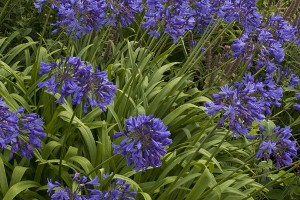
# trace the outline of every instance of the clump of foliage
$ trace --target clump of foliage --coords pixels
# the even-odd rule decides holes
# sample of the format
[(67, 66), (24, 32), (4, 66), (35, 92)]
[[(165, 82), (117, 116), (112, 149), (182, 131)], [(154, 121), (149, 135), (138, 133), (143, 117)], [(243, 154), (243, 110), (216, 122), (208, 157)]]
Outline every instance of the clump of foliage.
[(299, 15), (300, 1), (294, 0), (281, 2), (261, 0), (197, 0), (191, 1), (161, 0), (46, 0), (24, 1), (6, 0), (0, 3), (0, 20), (3, 24), (0, 35), (0, 199), (66, 199), (98, 199), (123, 200), (144, 199), (148, 200), (183, 199), (191, 200), (200, 199), (298, 199), (300, 195), (298, 150), (300, 115), (299, 61), (298, 57), (300, 41)]

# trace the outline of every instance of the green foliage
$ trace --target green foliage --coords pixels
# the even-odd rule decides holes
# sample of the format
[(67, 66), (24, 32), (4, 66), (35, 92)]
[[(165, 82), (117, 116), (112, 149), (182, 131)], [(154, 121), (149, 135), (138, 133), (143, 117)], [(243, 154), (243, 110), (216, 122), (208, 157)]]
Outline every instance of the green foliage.
[[(38, 11), (34, 8), (32, 0), (21, 0), (23, 1), (15, 0), (4, 0), (0, 2), (0, 22), (1, 26), (0, 33), (0, 37), (6, 36), (10, 36), (12, 33), (17, 32), (20, 34), (13, 43), (23, 42), (25, 36), (29, 36), (35, 40), (39, 38), (39, 33), (44, 23), (46, 14), (42, 12), (41, 17), (36, 17)], [(47, 38), (51, 35), (50, 26), (47, 34)], [(51, 18), (54, 19), (54, 15), (51, 15)]]
[[(44, 15), (34, 23), (36, 12), (32, 6), (32, 1), (19, 2), (15, 0), (1, 1), (0, 20), (3, 24), (0, 34), (0, 96), (12, 110), (17, 111), (20, 105), (28, 112), (35, 112), (41, 115), (45, 122), (44, 126), (47, 136), (43, 141), (43, 147), (35, 150), (34, 158), (29, 160), (18, 155), (11, 157), (9, 150), (3, 150), (0, 155), (0, 199), (47, 199), (47, 178), (62, 180), (67, 186), (72, 187), (72, 175), (77, 171), (92, 178), (97, 174), (100, 178), (103, 174), (113, 172), (115, 177), (125, 180), (138, 194), (137, 199), (156, 199), (161, 200), (168, 199), (207, 200), (214, 199), (231, 200), (267, 198), (272, 199), (294, 199), (300, 195), (298, 161), (292, 167), (279, 171), (272, 171), (268, 163), (260, 162), (254, 157), (259, 144), (242, 137), (233, 139), (230, 131), (217, 126), (218, 119), (207, 117), (203, 104), (209, 101), (214, 90), (224, 82), (233, 82), (241, 77), (244, 69), (228, 72), (228, 67), (232, 60), (219, 60), (223, 64), (213, 63), (213, 68), (208, 67), (209, 59), (216, 58), (218, 52), (226, 51), (225, 42), (234, 39), (240, 30), (233, 30), (233, 24), (226, 24), (219, 22), (204, 34), (195, 47), (189, 47), (187, 37), (177, 44), (170, 44), (170, 39), (165, 35), (158, 39), (151, 39), (146, 36), (137, 41), (137, 37), (145, 33), (132, 33), (128, 30), (123, 30), (128, 37), (124, 40), (113, 38), (117, 30), (107, 27), (99, 33), (92, 33), (75, 42), (69, 38), (50, 37), (48, 24), (41, 24)], [(76, 107), (68, 102), (62, 106), (54, 102), (60, 97), (37, 88), (37, 84), (48, 77), (37, 75), (40, 61), (55, 61), (66, 55), (78, 56), (102, 70), (107, 70), (109, 78), (119, 87), (113, 104), (107, 107), (107, 111), (103, 112), (97, 107), (87, 113), (83, 113), (80, 105)], [(144, 113), (160, 118), (171, 132), (173, 143), (169, 146), (167, 155), (162, 158), (163, 164), (160, 168), (150, 168), (143, 172), (135, 172), (131, 166), (127, 166), (123, 157), (119, 155), (113, 155), (112, 140), (113, 133), (124, 130), (125, 118)], [(300, 127), (300, 115), (288, 111), (292, 107), (293, 99), (286, 98), (284, 108), (276, 114), (283, 124), (289, 124), (293, 127)], [(299, 67), (298, 50), (290, 51), (287, 63), (292, 63)], [(20, 9), (6, 10), (7, 5), (14, 5)], [(253, 123), (253, 136), (258, 130), (258, 125)], [(267, 121), (270, 129), (274, 126), (272, 121)], [(259, 1), (261, 8), (265, 6), (265, 1)], [(14, 28), (7, 26), (16, 20)], [(36, 36), (35, 31), (39, 33), (41, 37)], [(39, 31), (44, 26), (43, 32)], [(21, 16), (18, 20), (15, 16)]]

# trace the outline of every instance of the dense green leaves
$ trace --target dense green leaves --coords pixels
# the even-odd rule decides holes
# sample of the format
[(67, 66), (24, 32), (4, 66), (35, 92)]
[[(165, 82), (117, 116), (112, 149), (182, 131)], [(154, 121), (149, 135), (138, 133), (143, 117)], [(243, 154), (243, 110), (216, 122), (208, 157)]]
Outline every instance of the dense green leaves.
[[(222, 85), (239, 80), (246, 68), (246, 64), (231, 56), (229, 45), (241, 32), (239, 25), (234, 23), (225, 23), (219, 20), (201, 35), (189, 33), (175, 45), (166, 33), (158, 38), (150, 38), (144, 30), (137, 29), (138, 23), (130, 27), (105, 27), (99, 32), (93, 32), (76, 41), (62, 31), (55, 35), (50, 35), (48, 20), (52, 21), (55, 15), (46, 5), (38, 21), (30, 30), (24, 28), (37, 16), (30, 1), (26, 1), (23, 6), (15, 0), (5, 0), (0, 6), (0, 22), (10, 22), (9, 16), (18, 12), (25, 12), (20, 18), (14, 28), (9, 28), (5, 23), (5, 34), (0, 29), (0, 97), (13, 112), (17, 111), (21, 105), (27, 113), (37, 113), (43, 118), (45, 131), (48, 136), (42, 140), (42, 148), (34, 149), (34, 155), (31, 161), (18, 153), (10, 155), (11, 145), (0, 151), (0, 199), (8, 200), (17, 199), (49, 199), (47, 192), (47, 179), (62, 182), (65, 187), (76, 188), (71, 179), (77, 171), (91, 179), (98, 175), (101, 189), (106, 189), (107, 180), (102, 179), (104, 174), (111, 174), (111, 178), (119, 178), (130, 184), (130, 189), (137, 192), (136, 199), (216, 200), (269, 199), (297, 199), (300, 195), (299, 176), (299, 161), (295, 159), (293, 165), (280, 171), (272, 168), (272, 163), (258, 160), (255, 156), (260, 144), (243, 136), (235, 138), (227, 128), (217, 126), (221, 116), (208, 117), (203, 103), (211, 101), (212, 94)], [(107, 71), (108, 77), (118, 88), (112, 104), (104, 112), (99, 108), (93, 108), (84, 113), (81, 105), (73, 106), (70, 98), (66, 98), (66, 104), (56, 103), (61, 94), (53, 94), (44, 89), (37, 88), (39, 83), (50, 77), (38, 75), (41, 62), (54, 62), (66, 56), (77, 56), (90, 63), (96, 69)], [(151, 115), (161, 119), (171, 133), (172, 144), (168, 146), (166, 155), (161, 158), (162, 166), (154, 168), (150, 167), (144, 171), (134, 171), (132, 165), (128, 166), (124, 157), (113, 153), (113, 145), (122, 141), (111, 137), (117, 132), (124, 131), (125, 119), (141, 114)], [(259, 135), (259, 125), (264, 125), (267, 134), (271, 134), (276, 124), (289, 125), (296, 131), (300, 123), (299, 113), (291, 110), (296, 99), (291, 93), (299, 92), (298, 88), (290, 89), (285, 88), (285, 97), (281, 107), (271, 110), (276, 114), (259, 123), (253, 122), (250, 134)], [(286, 65), (292, 65), (299, 71), (299, 47), (287, 46)], [(12, 1), (23, 10), (6, 10)], [(261, 10), (267, 7), (266, 1), (257, 1)], [(191, 39), (198, 41), (195, 46), (189, 44)], [(237, 63), (242, 66), (237, 69), (230, 69)], [(0, 129), (0, 141), (4, 131)], [(276, 8), (273, 4), (268, 13)], [(46, 17), (45, 24), (40, 23)], [(225, 60), (217, 59), (225, 56)], [(228, 69), (234, 72), (228, 74)]]

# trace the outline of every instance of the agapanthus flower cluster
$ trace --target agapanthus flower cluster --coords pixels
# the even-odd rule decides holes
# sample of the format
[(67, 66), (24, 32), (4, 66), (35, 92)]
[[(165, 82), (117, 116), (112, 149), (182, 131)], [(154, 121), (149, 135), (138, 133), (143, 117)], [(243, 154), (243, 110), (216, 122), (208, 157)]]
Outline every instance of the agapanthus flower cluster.
[[(281, 129), (278, 125), (273, 129), (272, 133), (265, 134), (267, 133), (265, 131), (263, 135), (263, 140), (259, 147), (259, 150), (256, 155), (257, 158), (262, 158), (266, 160), (270, 159), (274, 161), (277, 168), (278, 169), (279, 169), (284, 166), (290, 166), (292, 163), (292, 158), (296, 158), (297, 154), (297, 149), (298, 149), (296, 141), (292, 140), (291, 139), (292, 136), (291, 131), (292, 131), (289, 126), (282, 128)], [(264, 131), (266, 130), (261, 130)]]
[(48, 91), (54, 93), (52, 94), (60, 93), (60, 98), (56, 101), (60, 103), (65, 103), (64, 97), (72, 96), (72, 104), (77, 105), (84, 101), (84, 112), (87, 112), (88, 107), (100, 107), (104, 111), (106, 110), (106, 106), (112, 103), (114, 97), (116, 92), (117, 88), (113, 83), (108, 80), (107, 73), (104, 71), (93, 70), (92, 64), (87, 64), (78, 57), (68, 57), (65, 59), (61, 59), (59, 63), (54, 62), (52, 63), (46, 63), (42, 62), (41, 65), (39, 74), (49, 74), (50, 78), (45, 81), (39, 83), (38, 86), (40, 88), (47, 88)]
[[(300, 103), (295, 103), (294, 106), (295, 109), (300, 111)], [(296, 93), (296, 98), (299, 102), (300, 100), (300, 93)]]
[(286, 87), (290, 88), (294, 88), (299, 85), (300, 81), (299, 76), (293, 73), (293, 72), (290, 68), (286, 68), (278, 67), (276, 71), (276, 76), (274, 77), (275, 79), (276, 84)]
[[(85, 200), (83, 199), (90, 200), (103, 199), (103, 194), (100, 190), (94, 189), (93, 190), (93, 186), (100, 186), (98, 176), (97, 176), (92, 180), (90, 182), (86, 176), (80, 176), (80, 174), (76, 172), (73, 178), (73, 184), (77, 185), (76, 186), (73, 190), (69, 188), (64, 186), (60, 183), (58, 181), (52, 182), (51, 179), (48, 179), (48, 189), (47, 191), (50, 196), (51, 194), (51, 200)], [(55, 192), (52, 194), (50, 193)]]
[(196, 32), (201, 34), (205, 32), (206, 29), (210, 23), (213, 23), (214, 18), (214, 14), (216, 11), (216, 7), (210, 3), (210, 0), (198, 0), (194, 1), (194, 6), (193, 4), (191, 5), (194, 10), (195, 25), (194, 29)]
[(120, 22), (121, 26), (126, 27), (134, 22), (135, 16), (137, 14), (141, 13), (144, 9), (143, 3), (142, 0), (106, 0), (107, 6), (107, 12), (106, 10), (107, 16), (107, 25), (116, 26)]
[(169, 0), (171, 1), (161, 0), (146, 0), (147, 5), (146, 12), (144, 17), (144, 21), (142, 24), (142, 28), (149, 30), (149, 34), (154, 37), (158, 37), (163, 32), (168, 33), (173, 39), (176, 43), (180, 37), (184, 35), (185, 32), (193, 29), (195, 21), (194, 16), (194, 11), (191, 7), (189, 1)]
[(195, 20), (194, 16), (194, 12), (193, 8), (192, 10), (188, 1), (182, 1), (174, 0), (174, 3), (171, 2), (168, 6), (165, 15), (165, 33), (169, 34), (172, 38), (174, 42), (177, 42), (179, 38), (183, 36), (186, 32), (190, 31), (194, 28)]
[(258, 10), (256, 6), (256, 0), (199, 0), (195, 1), (192, 1), (191, 6), (195, 10), (194, 14), (195, 22), (195, 28), (196, 32), (203, 32), (210, 23), (214, 23), (214, 21), (218, 18), (224, 21), (229, 23), (236, 22), (240, 23), (245, 32), (248, 33), (254, 30), (259, 27), (262, 22), (262, 17)]
[[(51, 8), (57, 10), (59, 18), (60, 19), (51, 25), (57, 27), (57, 28), (54, 32), (61, 28), (65, 28), (66, 32), (71, 35), (76, 39), (80, 38), (81, 36), (89, 33), (93, 30), (97, 31), (105, 25), (107, 21), (106, 16), (107, 3), (103, 0), (88, 0), (84, 1), (78, 0), (47, 0), (51, 5)], [(47, 2), (46, 0), (36, 0), (34, 5), (40, 12), (43, 5)]]
[(8, 149), (8, 146), (11, 146), (10, 157), (16, 152), (20, 151), (21, 156), (25, 156), (29, 159), (32, 158), (34, 148), (40, 148), (42, 145), (41, 139), (46, 137), (43, 127), (43, 121), (36, 113), (24, 114), (24, 108), (20, 107), (17, 112), (13, 112), (9, 111), (9, 108), (0, 97), (0, 145), (1, 149)]
[(296, 36), (296, 42), (295, 40), (296, 45), (300, 46), (300, 21), (298, 18), (294, 23), (294, 28), (296, 28), (296, 34), (295, 32)]
[(113, 138), (125, 137), (118, 145), (113, 144), (115, 154), (120, 154), (124, 156), (127, 160), (127, 164), (130, 165), (134, 164), (134, 169), (137, 171), (142, 170), (146, 170), (150, 166), (155, 167), (162, 166), (161, 157), (166, 154), (166, 146), (171, 144), (172, 140), (168, 138), (171, 135), (167, 128), (159, 118), (155, 118), (152, 116), (147, 116), (143, 114), (136, 117), (130, 117), (126, 119), (125, 126), (125, 130), (122, 132), (118, 132), (113, 135)]
[[(93, 189), (97, 186), (100, 186), (99, 179), (96, 175), (93, 180), (89, 181), (86, 176), (82, 176), (76, 172), (73, 178), (73, 185), (72, 189), (63, 185), (57, 181), (53, 182), (48, 178), (48, 189), (47, 191), (50, 196), (51, 194), (51, 200), (135, 200), (134, 196), (138, 193), (130, 190), (130, 184), (126, 183), (124, 180), (116, 178), (112, 178), (108, 186), (108, 190), (102, 191), (98, 189)], [(104, 181), (108, 176), (106, 173), (103, 177)]]
[[(262, 23), (262, 17), (256, 6), (256, 0), (202, 0), (190, 1), (168, 0), (146, 0), (143, 5), (143, 0), (88, 0), (84, 1), (78, 0), (36, 0), (34, 5), (40, 12), (45, 3), (49, 2), (52, 8), (58, 11), (59, 20), (53, 26), (60, 28), (65, 28), (68, 33), (72, 34), (75, 38), (79, 38), (83, 35), (89, 33), (93, 30), (98, 31), (105, 25), (114, 26), (118, 24), (122, 26), (128, 26), (133, 22), (136, 16), (144, 12), (144, 19), (141, 27), (149, 31), (150, 36), (157, 37), (164, 33), (169, 34), (175, 42), (187, 32), (194, 30), (199, 33), (203, 33), (209, 24), (214, 22), (217, 18), (230, 23), (235, 21), (241, 24), (246, 34), (256, 31)], [(291, 28), (288, 23), (279, 16), (272, 16), (267, 23), (268, 27), (272, 27), (277, 30), (272, 32), (277, 37), (275, 37), (280, 43), (284, 42), (291, 41), (296, 32), (296, 28)], [(275, 48), (279, 48), (277, 45)]]
[[(254, 55), (258, 55), (257, 67), (261, 67), (266, 66), (267, 70), (267, 74), (270, 78), (272, 76), (274, 71), (276, 70), (276, 65), (273, 64), (274, 61), (278, 62), (282, 62), (284, 58), (283, 44), (279, 41), (275, 40), (271, 32), (264, 28), (260, 28), (250, 33), (245, 33), (238, 39), (233, 42), (232, 48), (233, 52), (233, 56), (236, 57), (240, 56), (247, 61), (247, 60), (252, 61)], [(248, 63), (250, 67), (253, 63)], [(270, 68), (274, 66), (275, 68)]]
[[(57, 10), (58, 14), (59, 20), (55, 22), (52, 26), (58, 27), (54, 32), (58, 31), (58, 29), (64, 28), (68, 34), (72, 34), (73, 38), (78, 39), (82, 36), (91, 32), (92, 31), (98, 31), (104, 26), (108, 25), (115, 26), (119, 23), (123, 26), (127, 26), (131, 24), (134, 20), (134, 15), (142, 12), (143, 8), (142, 0), (84, 0), (86, 1), (78, 0), (48, 0), (51, 5), (52, 9)], [(42, 7), (48, 1), (46, 0), (36, 0), (34, 5), (40, 13)]]
[(253, 66), (253, 59), (257, 60), (254, 65), (256, 69), (266, 68), (266, 72), (265, 76), (269, 79), (271, 79), (278, 68), (278, 64), (276, 63), (281, 63), (284, 59), (285, 54), (283, 48), (286, 43), (294, 41), (296, 38), (296, 29), (293, 27), (279, 15), (271, 15), (264, 23), (260, 23), (255, 29), (250, 30), (245, 30), (241, 37), (237, 39), (233, 42), (232, 48), (234, 57), (241, 57), (248, 62), (249, 67)]
[(220, 113), (222, 117), (218, 124), (223, 127), (227, 119), (229, 127), (237, 138), (239, 134), (247, 135), (254, 121), (259, 121), (265, 119), (265, 116), (271, 114), (271, 106), (280, 106), (280, 101), (282, 97), (282, 89), (278, 87), (271, 81), (267, 82), (255, 81), (254, 76), (249, 73), (246, 74), (241, 82), (235, 82), (233, 86), (226, 85), (221, 87), (221, 91), (217, 94), (213, 94), (214, 101), (205, 103), (206, 109), (207, 114), (211, 116)]
[(259, 45), (260, 48), (259, 57), (261, 61), (270, 60), (274, 59), (274, 61), (281, 63), (284, 59), (284, 53), (283, 44), (279, 41), (275, 39), (273, 34), (268, 30), (264, 28), (257, 30), (257, 38), (259, 43), (255, 45)]
[(144, 21), (142, 25), (143, 28), (150, 30), (149, 34), (152, 36), (157, 37), (162, 33), (166, 33), (170, 35), (175, 42), (187, 32), (194, 30), (199, 33), (203, 33), (209, 24), (213, 24), (216, 19), (219, 18), (229, 23), (236, 21), (240, 23), (247, 32), (254, 30), (260, 25), (262, 17), (255, 4), (256, 0), (236, 0), (232, 1), (226, 0), (208, 0), (186, 1), (170, 0), (172, 1), (160, 0), (147, 0), (146, 10)]
[[(130, 184), (126, 183), (126, 181), (118, 178), (112, 178), (112, 180), (109, 180), (109, 182), (108, 189), (103, 192), (103, 199), (106, 200), (133, 200), (136, 198), (134, 198), (137, 194), (137, 192), (131, 191), (130, 188)], [(102, 180), (108, 180), (109, 174), (104, 174)]]
[[(250, 32), (254, 30), (260, 25), (262, 21), (262, 17), (258, 10), (256, 6), (256, 0), (222, 0), (220, 1), (213, 1), (213, 3), (212, 3), (216, 10), (217, 15), (222, 19), (227, 22), (231, 22), (230, 23), (235, 21), (241, 23), (245, 32)], [(214, 6), (217, 5), (219, 6)]]
[(269, 29), (269, 31), (273, 32), (274, 38), (280, 42), (282, 43), (287, 42), (292, 42), (296, 37), (296, 33), (297, 29), (289, 24), (290, 23), (283, 18), (283, 17), (278, 14), (276, 15), (274, 15), (270, 16), (267, 22), (267, 25)]

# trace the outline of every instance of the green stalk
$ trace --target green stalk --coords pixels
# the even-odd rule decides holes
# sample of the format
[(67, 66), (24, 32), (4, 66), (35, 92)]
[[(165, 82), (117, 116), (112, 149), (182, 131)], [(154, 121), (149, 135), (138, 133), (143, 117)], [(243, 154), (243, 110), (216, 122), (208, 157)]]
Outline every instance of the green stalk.
[(273, 119), (282, 113), (287, 111), (286, 107), (285, 109), (284, 107), (283, 109), (269, 118), (270, 120)]
[[(191, 63), (185, 64), (186, 69), (183, 69), (182, 73), (185, 73), (191, 69), (197, 63), (199, 63), (202, 58), (202, 57), (204, 54), (205, 53), (201, 52), (201, 48), (204, 46), (205, 42), (203, 42), (203, 43), (199, 49), (197, 50), (197, 54), (191, 59)], [(208, 47), (209, 48), (213, 47), (218, 41), (219, 39), (224, 33), (232, 24), (233, 23), (231, 23), (227, 25), (218, 35)], [(210, 38), (214, 32), (217, 28), (218, 26), (218, 22), (210, 32), (207, 37), (208, 38)], [(199, 53), (200, 51), (200, 55)]]
[[(247, 147), (255, 145), (255, 144), (260, 142), (261, 141), (256, 141), (251, 143), (250, 143), (247, 145), (243, 146), (243, 148), (247, 148)], [(238, 148), (237, 149), (231, 150), (230, 149), (230, 153), (234, 152), (241, 149)]]
[[(138, 38), (139, 32), (141, 32), (142, 28), (141, 29), (142, 22), (144, 18), (144, 14), (139, 21), (138, 30), (136, 33), (133, 41), (136, 41), (136, 43)], [(140, 38), (139, 40), (142, 40), (146, 34), (146, 31), (144, 31), (144, 32)]]
[(202, 48), (205, 42), (203, 41), (206, 37), (207, 34), (208, 36), (209, 31), (209, 27), (210, 27), (212, 22), (210, 22), (206, 29), (206, 30), (199, 41), (198, 42), (196, 46), (190, 54), (188, 58), (184, 64), (183, 63), (183, 68), (186, 64), (187, 66), (191, 61), (192, 60), (193, 60), (196, 55), (197, 57), (197, 52)]
[[(194, 64), (200, 61), (203, 55), (203, 51), (202, 53), (201, 50), (205, 44), (204, 40), (211, 37), (215, 30), (216, 30), (220, 23), (220, 20), (218, 20), (218, 21), (209, 32), (209, 29), (210, 25), (205, 32), (207, 33), (203, 35), (193, 51), (190, 55), (187, 60), (183, 65), (179, 73), (179, 76), (181, 76), (184, 74), (194, 66)], [(229, 24), (228, 24), (214, 40), (210, 45), (209, 47), (213, 46), (228, 28), (229, 27), (233, 24), (231, 23)]]
[(97, 165), (94, 169), (87, 174), (87, 176), (88, 176), (94, 172), (101, 168), (101, 166), (105, 164), (111, 160), (118, 155), (116, 154), (112, 156), (101, 163)]
[[(131, 58), (131, 54), (133, 55), (134, 52), (130, 52), (132, 51), (131, 45), (130, 48), (128, 48), (130, 60), (130, 63), (132, 67), (132, 74), (130, 80), (129, 79), (128, 84), (126, 83), (123, 89), (123, 93), (121, 95), (119, 99), (120, 100), (124, 98), (126, 98), (126, 100), (125, 104), (122, 105), (126, 106), (123, 108), (126, 108), (129, 102), (130, 96), (133, 91), (132, 86), (136, 84), (134, 84), (137, 78), (138, 70), (140, 69), (136, 68), (135, 67), (135, 62), (133, 62)], [(116, 105), (116, 110), (118, 110), (118, 114), (121, 114), (119, 115), (124, 116), (124, 110), (126, 109), (122, 109), (122, 113), (120, 113), (120, 109), (119, 109), (121, 104), (119, 104), (118, 107)], [(125, 94), (127, 93), (128, 92), (127, 98)], [(128, 44), (130, 44), (129, 42), (128, 40)], [(116, 104), (118, 103), (117, 101)]]
[[(42, 46), (43, 37), (44, 37), (47, 27), (48, 23), (52, 10), (51, 8), (50, 8), (46, 18), (46, 20), (43, 27), (42, 34), (40, 36), (39, 44), (35, 61), (34, 65), (33, 65), (31, 77), (32, 78), (31, 81), (32, 84), (35, 84), (37, 80), (37, 75), (40, 67), (38, 62), (39, 60), (40, 50)], [(37, 103), (36, 101), (37, 99), (37, 94), (35, 91), (34, 96), (34, 105), (38, 104)]]
[(103, 48), (103, 45), (109, 36), (110, 30), (111, 32), (111, 27), (109, 26), (105, 31), (103, 35), (102, 34), (100, 41), (99, 39), (95, 42), (97, 46), (96, 51), (94, 51), (92, 55), (89, 59), (89, 61), (95, 60), (96, 55), (99, 50), (100, 47)]
[(222, 140), (222, 142), (221, 140), (217, 148), (209, 158), (206, 162), (205, 165), (209, 165), (208, 164), (215, 156), (219, 150), (221, 146), (225, 140), (228, 136), (230, 132), (230, 130), (228, 130), (226, 134), (224, 136)]
[[(203, 132), (204, 133), (207, 128), (209, 128), (209, 126), (213, 121), (215, 119), (211, 118), (204, 127), (202, 131), (200, 132), (198, 137), (197, 137), (195, 141), (194, 139), (191, 145), (194, 147), (198, 141), (199, 141), (202, 136)], [(217, 124), (214, 128), (214, 131), (216, 129), (218, 125)]]
[(68, 129), (67, 133), (64, 138), (63, 141), (62, 147), (60, 148), (62, 148), (60, 156), (59, 165), (59, 176), (62, 181), (62, 175), (61, 177), (62, 171), (62, 163), (63, 157), (65, 153), (66, 146), (67, 140), (69, 136), (71, 133), (71, 129), (72, 123), (75, 117), (76, 113), (76, 111), (80, 108), (81, 108), (80, 103), (75, 109), (71, 117), (70, 121), (68, 125)]

